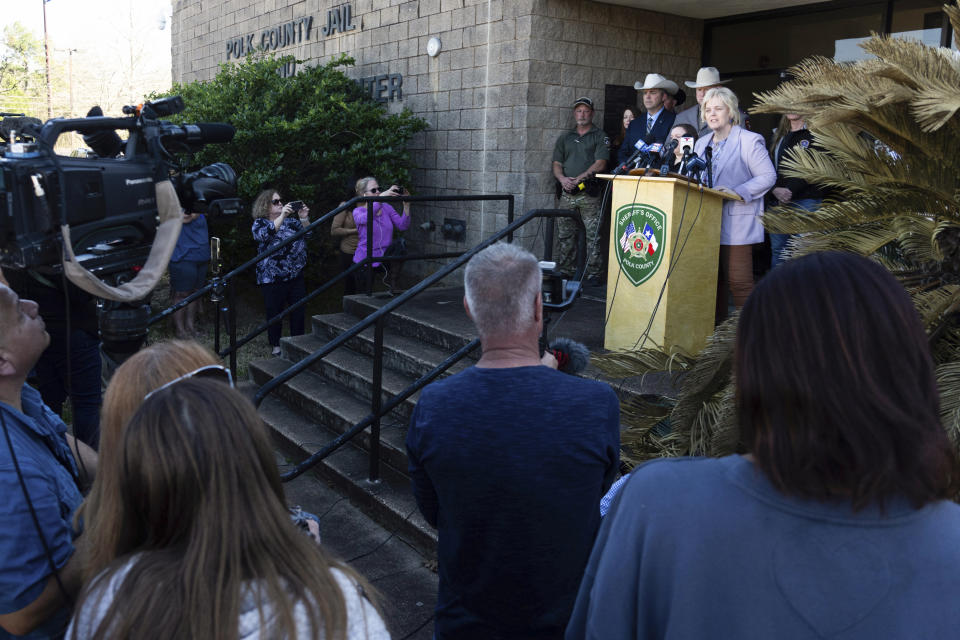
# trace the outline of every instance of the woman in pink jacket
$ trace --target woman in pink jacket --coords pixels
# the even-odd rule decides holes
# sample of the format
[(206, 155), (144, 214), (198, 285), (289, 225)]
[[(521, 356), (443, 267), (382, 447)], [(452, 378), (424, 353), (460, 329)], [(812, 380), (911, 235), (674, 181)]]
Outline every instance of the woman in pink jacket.
[(711, 131), (698, 139), (695, 145), (696, 154), (702, 158), (707, 148), (711, 149), (714, 188), (738, 196), (743, 200), (728, 200), (723, 203), (720, 246), (720, 269), (717, 292), (716, 317), (718, 323), (726, 318), (728, 286), (736, 308), (741, 308), (753, 289), (752, 249), (754, 244), (763, 242), (764, 234), (762, 219), (764, 208), (764, 196), (776, 182), (776, 171), (766, 150), (763, 137), (740, 127), (740, 114), (737, 97), (729, 88), (717, 87), (707, 92), (702, 103), (703, 118)]
[[(368, 241), (372, 243), (372, 256), (381, 258), (393, 241), (393, 230), (403, 231), (409, 228), (411, 221), (408, 202), (402, 202), (402, 214), (389, 204), (376, 201), (373, 205), (373, 217), (372, 224), (368, 224), (368, 206), (365, 202), (355, 208), (352, 215), (358, 231), (359, 240), (353, 259), (354, 264), (360, 262), (367, 256)], [(382, 192), (375, 177), (364, 177), (357, 181), (355, 191), (357, 196), (398, 196), (406, 194), (405, 190), (395, 184)], [(400, 265), (396, 265), (393, 269), (388, 265), (374, 262), (371, 268), (380, 269), (391, 276), (389, 286), (392, 291)], [(365, 278), (361, 277), (360, 282), (364, 282)], [(367, 268), (362, 273), (367, 274)]]

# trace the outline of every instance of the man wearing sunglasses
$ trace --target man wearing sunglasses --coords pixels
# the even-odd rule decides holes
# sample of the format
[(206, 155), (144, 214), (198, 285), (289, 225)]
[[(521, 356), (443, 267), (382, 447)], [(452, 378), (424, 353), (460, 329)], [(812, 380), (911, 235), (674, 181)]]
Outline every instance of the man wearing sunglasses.
[(26, 384), (27, 376), (50, 341), (35, 301), (21, 299), (8, 286), (0, 285), (0, 497), (0, 639), (9, 637), (46, 638), (62, 636), (70, 614), (66, 604), (75, 597), (80, 587), (79, 563), (71, 560), (74, 549), (73, 512), (82, 500), (80, 490), (81, 478), (90, 479), (95, 470), (97, 457), (93, 450), (73, 438), (60, 418), (42, 403), (39, 392)]

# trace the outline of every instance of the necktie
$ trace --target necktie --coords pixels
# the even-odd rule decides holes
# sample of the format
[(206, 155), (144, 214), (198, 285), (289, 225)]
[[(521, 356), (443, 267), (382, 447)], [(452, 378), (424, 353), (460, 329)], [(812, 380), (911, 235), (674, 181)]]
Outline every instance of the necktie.
[(648, 134), (649, 134), (653, 126), (654, 121), (653, 117), (648, 115), (647, 121), (646, 132)]

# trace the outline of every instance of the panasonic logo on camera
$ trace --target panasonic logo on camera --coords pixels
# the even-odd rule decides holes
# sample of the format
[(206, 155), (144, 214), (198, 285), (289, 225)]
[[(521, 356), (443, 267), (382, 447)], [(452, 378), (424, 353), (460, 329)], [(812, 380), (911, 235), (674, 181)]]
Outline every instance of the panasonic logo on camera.
[(130, 179), (125, 179), (125, 183), (127, 186), (148, 183), (152, 183), (153, 181), (151, 177), (146, 177), (132, 180)]

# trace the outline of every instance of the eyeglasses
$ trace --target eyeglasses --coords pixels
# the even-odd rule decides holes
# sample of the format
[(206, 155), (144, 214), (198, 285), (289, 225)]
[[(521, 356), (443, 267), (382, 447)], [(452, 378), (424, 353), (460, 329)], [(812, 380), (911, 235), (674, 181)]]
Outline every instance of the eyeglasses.
[(280, 205), (282, 202), (282, 200), (278, 198), (271, 200), (272, 205)]
[(228, 368), (221, 365), (207, 365), (187, 373), (164, 384), (148, 393), (144, 397), (144, 402), (158, 392), (167, 388), (179, 382), (196, 377), (197, 378), (210, 379), (226, 383), (232, 388), (236, 388), (234, 382), (231, 371)]
[(369, 189), (369, 192), (376, 194), (381, 192), (381, 189), (378, 187), (373, 188)]

